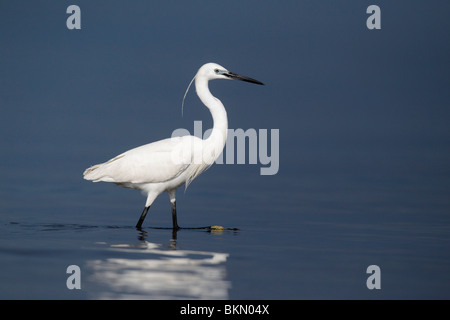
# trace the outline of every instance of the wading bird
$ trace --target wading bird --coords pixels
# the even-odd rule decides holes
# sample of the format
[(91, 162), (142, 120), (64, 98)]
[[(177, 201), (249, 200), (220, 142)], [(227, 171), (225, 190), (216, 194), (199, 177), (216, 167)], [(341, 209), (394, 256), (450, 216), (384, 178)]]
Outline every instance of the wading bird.
[(152, 203), (161, 193), (165, 192), (169, 194), (172, 210), (173, 229), (178, 230), (176, 207), (176, 189), (184, 184), (188, 185), (214, 162), (221, 153), (226, 143), (228, 126), (227, 113), (221, 101), (212, 95), (208, 87), (208, 81), (216, 79), (234, 79), (262, 85), (262, 83), (254, 79), (236, 74), (215, 63), (207, 63), (200, 68), (187, 89), (185, 97), (194, 79), (197, 94), (205, 106), (210, 110), (213, 120), (213, 129), (209, 137), (204, 140), (194, 136), (188, 136), (174, 137), (158, 141), (132, 149), (121, 154), (104, 163), (92, 166), (84, 171), (84, 179), (96, 182), (111, 182), (124, 187), (137, 189), (146, 194), (147, 198), (144, 209), (137, 223), (136, 228), (140, 228)]

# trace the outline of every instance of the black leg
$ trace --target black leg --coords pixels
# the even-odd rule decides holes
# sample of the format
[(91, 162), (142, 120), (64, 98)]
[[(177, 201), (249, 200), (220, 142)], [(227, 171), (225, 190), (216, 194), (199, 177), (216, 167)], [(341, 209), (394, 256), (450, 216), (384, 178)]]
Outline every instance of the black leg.
[(176, 205), (176, 201), (172, 201), (174, 202), (171, 202), (172, 208), (172, 214), (173, 226), (173, 230), (177, 230), (180, 229), (180, 228), (177, 223)]
[(150, 207), (150, 206), (146, 207), (145, 207), (142, 213), (136, 226), (136, 228), (139, 228), (140, 229), (145, 218), (148, 211)]

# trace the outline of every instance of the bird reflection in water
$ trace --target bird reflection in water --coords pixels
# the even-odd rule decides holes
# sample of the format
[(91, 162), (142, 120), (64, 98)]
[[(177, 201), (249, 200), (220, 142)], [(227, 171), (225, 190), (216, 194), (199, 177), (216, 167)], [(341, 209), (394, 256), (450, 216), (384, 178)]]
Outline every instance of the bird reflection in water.
[(226, 271), (225, 264), (229, 255), (225, 253), (178, 249), (177, 244), (177, 232), (173, 231), (168, 248), (147, 240), (148, 236), (147, 232), (141, 228), (138, 235), (139, 242), (135, 244), (114, 244), (109, 247), (110, 254), (108, 258), (88, 261), (87, 265), (90, 270), (89, 283), (91, 297), (98, 299), (228, 299), (228, 291), (232, 284), (226, 278)]

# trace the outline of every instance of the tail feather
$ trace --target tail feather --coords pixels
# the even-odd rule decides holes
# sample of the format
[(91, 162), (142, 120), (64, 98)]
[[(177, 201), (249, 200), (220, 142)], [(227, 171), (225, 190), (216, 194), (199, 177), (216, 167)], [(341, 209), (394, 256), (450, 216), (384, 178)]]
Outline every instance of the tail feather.
[(98, 180), (100, 178), (98, 174), (98, 172), (96, 172), (96, 168), (97, 169), (103, 164), (97, 164), (86, 169), (83, 174), (84, 179), (94, 181)]
[(83, 175), (85, 180), (90, 180), (94, 182), (102, 181), (109, 182), (116, 182), (114, 178), (111, 175), (111, 164), (115, 163), (116, 165), (116, 161), (124, 157), (124, 153), (104, 163), (98, 164), (90, 167), (84, 171)]

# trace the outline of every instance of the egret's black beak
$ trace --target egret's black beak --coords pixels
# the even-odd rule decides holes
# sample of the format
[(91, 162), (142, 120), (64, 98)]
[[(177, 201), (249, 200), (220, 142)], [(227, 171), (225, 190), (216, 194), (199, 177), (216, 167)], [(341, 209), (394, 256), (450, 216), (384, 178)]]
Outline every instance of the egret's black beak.
[(247, 77), (243, 76), (230, 72), (227, 72), (223, 73), (223, 75), (231, 79), (239, 80), (243, 81), (257, 84), (261, 85), (265, 85), (263, 83), (257, 80)]

